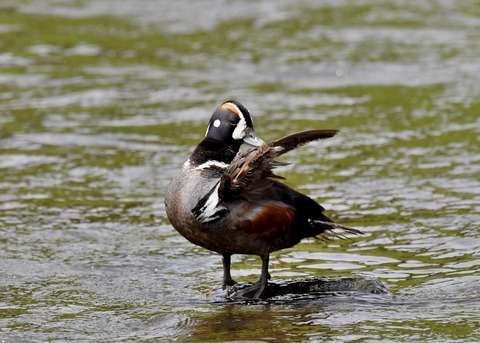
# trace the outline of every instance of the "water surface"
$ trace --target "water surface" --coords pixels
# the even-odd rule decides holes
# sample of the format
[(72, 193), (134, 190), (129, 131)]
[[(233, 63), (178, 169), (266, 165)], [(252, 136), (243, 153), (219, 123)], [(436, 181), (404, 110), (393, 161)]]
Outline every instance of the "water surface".
[[(479, 340), (480, 300), (480, 176), (480, 61), (480, 7), (474, 2), (442, 1), (360, 1), (297, 1), (229, 2), (210, 0), (195, 1), (46, 1), (3, 1), (0, 6), (0, 336), (4, 342), (62, 341), (303, 342), (470, 342)], [(363, 236), (327, 244), (310, 240), (271, 256), (270, 270), (273, 280), (327, 276), (362, 276), (380, 279), (392, 291), (389, 295), (348, 294), (274, 302), (218, 304), (205, 299), (205, 294), (221, 285), (221, 257), (186, 242), (167, 222), (163, 201), (167, 184), (203, 135), (208, 118), (217, 105), (230, 98), (238, 99), (251, 110), (258, 134), (268, 141), (295, 131), (316, 128), (338, 128), (342, 132), (333, 139), (308, 145), (283, 158), (293, 164), (279, 170), (291, 185), (321, 202), (333, 219), (366, 232)], [(233, 276), (242, 282), (257, 280), (261, 262), (254, 256), (234, 256)]]

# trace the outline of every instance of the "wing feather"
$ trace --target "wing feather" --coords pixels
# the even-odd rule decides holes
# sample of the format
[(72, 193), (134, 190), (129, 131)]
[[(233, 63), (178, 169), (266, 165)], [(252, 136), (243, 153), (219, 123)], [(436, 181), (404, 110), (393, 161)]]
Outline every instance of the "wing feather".
[(328, 129), (330, 130), (312, 130), (304, 131), (292, 134), (275, 141), (268, 143), (268, 144), (273, 146), (282, 148), (277, 155), (278, 156), (282, 155), (294, 149), (313, 141), (330, 138), (336, 135), (340, 130)]
[(275, 141), (264, 144), (257, 149), (242, 153), (238, 153), (221, 178), (219, 188), (219, 198), (223, 201), (228, 201), (234, 199), (247, 190), (258, 181), (267, 179), (277, 179), (281, 177), (273, 173), (273, 169), (278, 166), (288, 164), (281, 162), (275, 161), (275, 158), (288, 152), (309, 142), (332, 137), (338, 133), (338, 130), (310, 130), (292, 134)]

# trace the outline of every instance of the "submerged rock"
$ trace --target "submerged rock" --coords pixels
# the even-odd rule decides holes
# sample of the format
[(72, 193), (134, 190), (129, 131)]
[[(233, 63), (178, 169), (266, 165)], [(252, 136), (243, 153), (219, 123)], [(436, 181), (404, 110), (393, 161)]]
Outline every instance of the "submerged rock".
[[(262, 295), (261, 299), (269, 299), (291, 295), (310, 295), (322, 296), (328, 294), (345, 293), (372, 294), (389, 294), (388, 288), (380, 281), (374, 278), (364, 277), (318, 277), (310, 279), (298, 279), (281, 281), (274, 283), (269, 283)], [(251, 300), (252, 289), (255, 289), (255, 284), (249, 283), (239, 283), (224, 289), (220, 289), (213, 292), (208, 298), (216, 301), (241, 300)]]

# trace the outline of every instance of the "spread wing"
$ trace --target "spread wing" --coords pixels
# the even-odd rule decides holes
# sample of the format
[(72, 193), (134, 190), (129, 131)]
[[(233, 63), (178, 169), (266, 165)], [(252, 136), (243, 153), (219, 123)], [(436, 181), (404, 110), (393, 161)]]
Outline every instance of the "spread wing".
[(277, 155), (278, 156), (282, 155), (294, 149), (313, 141), (330, 138), (336, 135), (340, 130), (309, 130), (292, 134), (270, 143), (267, 143), (270, 145), (281, 148), (281, 149)]
[(336, 130), (311, 130), (292, 134), (278, 140), (267, 143), (254, 150), (242, 153), (238, 153), (232, 162), (226, 169), (219, 181), (215, 184), (207, 195), (200, 199), (197, 205), (192, 211), (197, 220), (205, 224), (217, 221), (223, 218), (229, 212), (225, 205), (226, 202), (234, 201), (250, 192), (260, 192), (271, 184), (271, 179), (278, 179), (283, 178), (273, 173), (273, 169), (278, 166), (287, 164), (281, 162), (275, 161), (275, 158), (288, 152), (309, 142), (332, 137), (339, 132)]
[(292, 134), (278, 140), (264, 144), (256, 150), (252, 150), (245, 153), (239, 153), (226, 170), (220, 181), (218, 192), (220, 200), (227, 201), (232, 200), (239, 196), (252, 185), (256, 185), (260, 186), (260, 181), (266, 179), (283, 178), (273, 173), (274, 168), (281, 165), (286, 165), (286, 163), (275, 161), (275, 158), (307, 143), (318, 140), (332, 137), (338, 133), (338, 130), (310, 130)]
[[(272, 239), (281, 248), (294, 245), (306, 237), (315, 237), (322, 240), (329, 240), (335, 238), (344, 238), (344, 233), (361, 234), (359, 230), (335, 223), (329, 218), (323, 214), (323, 207), (310, 198), (272, 179), (282, 178), (274, 174), (273, 170), (276, 166), (284, 164), (274, 160), (275, 158), (309, 142), (332, 137), (337, 134), (338, 130), (312, 130), (293, 134), (272, 142), (263, 145), (257, 149), (238, 154), (211, 190), (199, 203), (193, 212), (201, 223), (211, 223), (226, 217), (229, 213), (234, 216), (241, 225), (241, 230), (246, 233), (254, 233), (262, 237)], [(243, 208), (241, 214), (242, 218), (230, 211), (230, 204), (236, 200), (255, 200), (257, 204), (256, 211), (251, 211), (248, 206)], [(290, 231), (287, 235), (285, 230)]]

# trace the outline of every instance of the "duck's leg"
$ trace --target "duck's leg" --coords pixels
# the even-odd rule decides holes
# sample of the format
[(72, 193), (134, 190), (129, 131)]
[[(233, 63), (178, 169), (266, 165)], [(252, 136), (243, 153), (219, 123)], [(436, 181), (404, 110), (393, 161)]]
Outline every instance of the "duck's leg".
[(223, 254), (223, 260), (222, 258), (223, 266), (223, 288), (226, 288), (226, 286), (231, 286), (237, 283), (232, 279), (230, 271), (231, 261), (231, 254)]
[(259, 288), (258, 289), (254, 296), (255, 300), (256, 299), (260, 298), (266, 287), (269, 279), (270, 279), (270, 274), (268, 273), (269, 257), (269, 253), (265, 253), (261, 255), (262, 265), (261, 275), (259, 280), (257, 283)]
[(234, 289), (230, 296), (234, 299), (260, 299), (265, 289), (270, 278), (268, 271), (269, 257), (269, 253), (265, 253), (260, 256), (262, 260), (262, 267), (261, 276), (258, 282), (255, 283), (246, 287), (239, 287), (238, 289)]

